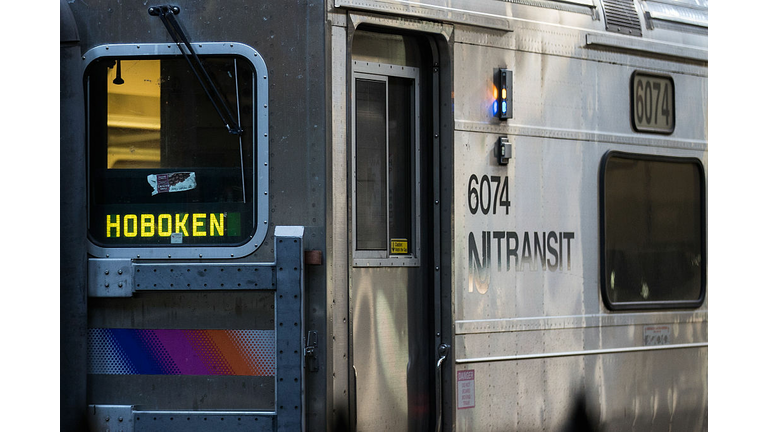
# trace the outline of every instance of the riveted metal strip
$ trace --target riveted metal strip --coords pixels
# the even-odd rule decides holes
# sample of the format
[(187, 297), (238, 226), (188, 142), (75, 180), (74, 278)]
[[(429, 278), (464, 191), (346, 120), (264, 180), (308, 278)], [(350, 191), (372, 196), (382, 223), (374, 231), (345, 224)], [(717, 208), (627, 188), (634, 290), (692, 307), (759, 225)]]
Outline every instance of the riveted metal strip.
[(133, 270), (134, 290), (252, 290), (275, 289), (274, 269), (272, 264), (233, 263), (222, 264), (187, 263), (183, 264), (133, 264)]

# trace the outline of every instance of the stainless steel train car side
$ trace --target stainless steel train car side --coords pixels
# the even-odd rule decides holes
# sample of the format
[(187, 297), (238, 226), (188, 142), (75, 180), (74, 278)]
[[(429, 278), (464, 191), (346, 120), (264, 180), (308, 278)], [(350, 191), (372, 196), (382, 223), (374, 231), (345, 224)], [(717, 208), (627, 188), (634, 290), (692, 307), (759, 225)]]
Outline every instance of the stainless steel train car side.
[(181, 0), (170, 5), (62, 1), (62, 225), (62, 275), (62, 304), (70, 313), (62, 316), (62, 430), (356, 430), (360, 431), (704, 430), (708, 427), (707, 201), (707, 0), (354, 0), (271, 2)]

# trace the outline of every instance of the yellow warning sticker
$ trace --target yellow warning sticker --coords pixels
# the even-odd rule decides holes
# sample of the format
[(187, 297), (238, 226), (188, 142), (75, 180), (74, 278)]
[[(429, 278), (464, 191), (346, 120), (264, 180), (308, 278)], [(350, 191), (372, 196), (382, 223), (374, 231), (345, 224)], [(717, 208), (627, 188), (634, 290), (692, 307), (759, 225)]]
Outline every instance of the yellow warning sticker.
[(390, 254), (408, 254), (408, 239), (391, 239)]

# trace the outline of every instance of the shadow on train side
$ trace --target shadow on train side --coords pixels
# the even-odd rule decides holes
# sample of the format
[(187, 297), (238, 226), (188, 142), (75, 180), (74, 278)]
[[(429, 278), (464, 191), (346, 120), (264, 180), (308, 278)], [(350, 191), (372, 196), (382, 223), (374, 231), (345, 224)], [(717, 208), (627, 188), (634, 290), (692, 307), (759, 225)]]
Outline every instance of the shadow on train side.
[[(584, 393), (580, 393), (571, 407), (567, 422), (559, 432), (597, 432), (600, 430), (595, 424), (589, 414), (587, 409), (586, 396)], [(353, 430), (349, 424), (347, 412), (337, 411), (335, 413), (334, 431), (339, 432), (350, 432)]]
[(598, 430), (588, 413), (585, 393), (581, 392), (578, 396), (573, 404), (566, 424), (562, 430), (562, 432), (597, 432)]

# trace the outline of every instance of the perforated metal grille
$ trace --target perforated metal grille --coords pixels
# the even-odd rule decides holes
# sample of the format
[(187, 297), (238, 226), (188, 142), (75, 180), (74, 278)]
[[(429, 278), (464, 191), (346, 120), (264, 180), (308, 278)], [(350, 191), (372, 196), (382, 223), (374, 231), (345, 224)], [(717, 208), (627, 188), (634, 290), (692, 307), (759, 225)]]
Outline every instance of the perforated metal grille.
[(634, 36), (642, 36), (641, 25), (633, 0), (603, 0), (603, 4), (605, 16), (606, 30)]

